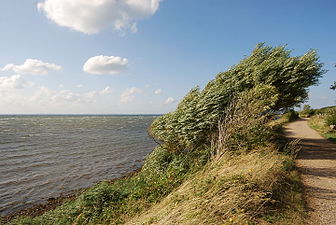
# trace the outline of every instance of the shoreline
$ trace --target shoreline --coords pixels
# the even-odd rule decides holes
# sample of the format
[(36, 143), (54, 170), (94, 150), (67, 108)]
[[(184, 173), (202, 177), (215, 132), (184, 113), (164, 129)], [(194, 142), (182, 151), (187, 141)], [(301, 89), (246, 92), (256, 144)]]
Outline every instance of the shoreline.
[(109, 183), (112, 183), (119, 180), (134, 176), (136, 174), (142, 169), (142, 165), (140, 168), (134, 170), (134, 171), (124, 174), (123, 174), (119, 177), (109, 180), (103, 180), (98, 182), (94, 184), (89, 187), (80, 189), (73, 190), (72, 193), (68, 194), (62, 194), (57, 197), (53, 197), (46, 200), (47, 202), (41, 204), (37, 204), (27, 208), (16, 211), (5, 216), (0, 216), (0, 221), (1, 223), (5, 223), (10, 222), (10, 221), (19, 217), (25, 216), (33, 218), (41, 215), (56, 208), (66, 202), (69, 201), (75, 200), (81, 194), (85, 191), (91, 188), (97, 184), (102, 182), (105, 181)]

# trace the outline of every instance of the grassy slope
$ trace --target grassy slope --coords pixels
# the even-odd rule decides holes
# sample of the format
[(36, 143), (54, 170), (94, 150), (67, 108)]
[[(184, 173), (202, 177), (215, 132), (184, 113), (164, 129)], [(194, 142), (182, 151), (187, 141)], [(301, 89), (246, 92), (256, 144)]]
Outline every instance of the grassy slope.
[(255, 151), (238, 155), (230, 153), (227, 153), (219, 159), (216, 159), (193, 177), (185, 182), (179, 188), (149, 210), (130, 220), (127, 224), (241, 224), (265, 224), (269, 223), (280, 224), (303, 224), (304, 210), (298, 174), (294, 169), (293, 165), (293, 161), (291, 157), (279, 154), (271, 148), (266, 148)]

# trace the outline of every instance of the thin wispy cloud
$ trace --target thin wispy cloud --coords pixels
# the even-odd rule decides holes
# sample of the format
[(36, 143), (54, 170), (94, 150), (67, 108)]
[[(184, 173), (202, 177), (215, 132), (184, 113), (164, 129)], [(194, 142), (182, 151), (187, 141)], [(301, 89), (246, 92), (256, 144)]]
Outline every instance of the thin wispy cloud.
[(154, 94), (158, 95), (162, 93), (162, 89), (158, 89), (154, 91)]
[(129, 88), (124, 91), (121, 95), (120, 101), (123, 103), (129, 103), (134, 101), (136, 97), (136, 95), (142, 93), (142, 90), (138, 88), (134, 87), (130, 88)]
[(83, 88), (85, 86), (82, 84), (78, 84), (74, 86), (77, 88)]

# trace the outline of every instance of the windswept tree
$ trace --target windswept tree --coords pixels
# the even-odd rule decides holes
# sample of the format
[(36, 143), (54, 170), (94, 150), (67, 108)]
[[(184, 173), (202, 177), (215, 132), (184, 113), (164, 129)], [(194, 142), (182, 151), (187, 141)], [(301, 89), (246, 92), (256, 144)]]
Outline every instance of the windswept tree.
[(304, 102), (308, 96), (308, 87), (317, 84), (324, 71), (317, 55), (316, 51), (312, 50), (301, 56), (291, 56), (291, 51), (286, 49), (285, 46), (271, 47), (261, 43), (253, 51), (251, 55), (245, 58), (227, 71), (218, 74), (214, 80), (210, 81), (204, 89), (195, 88), (190, 91), (181, 102), (175, 111), (158, 118), (153, 122), (150, 128), (150, 132), (153, 137), (164, 144), (167, 148), (173, 151), (192, 150), (196, 149), (203, 144), (209, 144), (212, 134), (218, 132), (218, 124), (224, 116), (225, 109), (236, 96), (246, 91), (258, 88), (264, 93), (268, 92), (278, 97), (267, 106), (268, 110), (280, 110), (292, 107)]
[[(336, 90), (336, 80), (334, 83), (330, 88), (330, 89), (335, 90)], [(336, 63), (335, 66), (336, 68)]]
[(330, 89), (335, 90), (336, 90), (336, 82), (334, 82), (334, 83), (330, 88)]

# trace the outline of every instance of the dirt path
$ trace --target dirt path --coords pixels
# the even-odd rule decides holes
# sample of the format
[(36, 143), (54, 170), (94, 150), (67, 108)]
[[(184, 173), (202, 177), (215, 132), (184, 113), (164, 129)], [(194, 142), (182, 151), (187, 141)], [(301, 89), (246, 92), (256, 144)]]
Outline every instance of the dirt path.
[(298, 169), (301, 173), (302, 180), (305, 187), (307, 202), (308, 200), (309, 214), (307, 224), (316, 225), (336, 225), (336, 144), (332, 143), (321, 136), (315, 131), (309, 127), (306, 120), (302, 119), (291, 123), (285, 126), (285, 133), (287, 137), (295, 139), (301, 139), (301, 143), (302, 149), (299, 154), (296, 161)]

